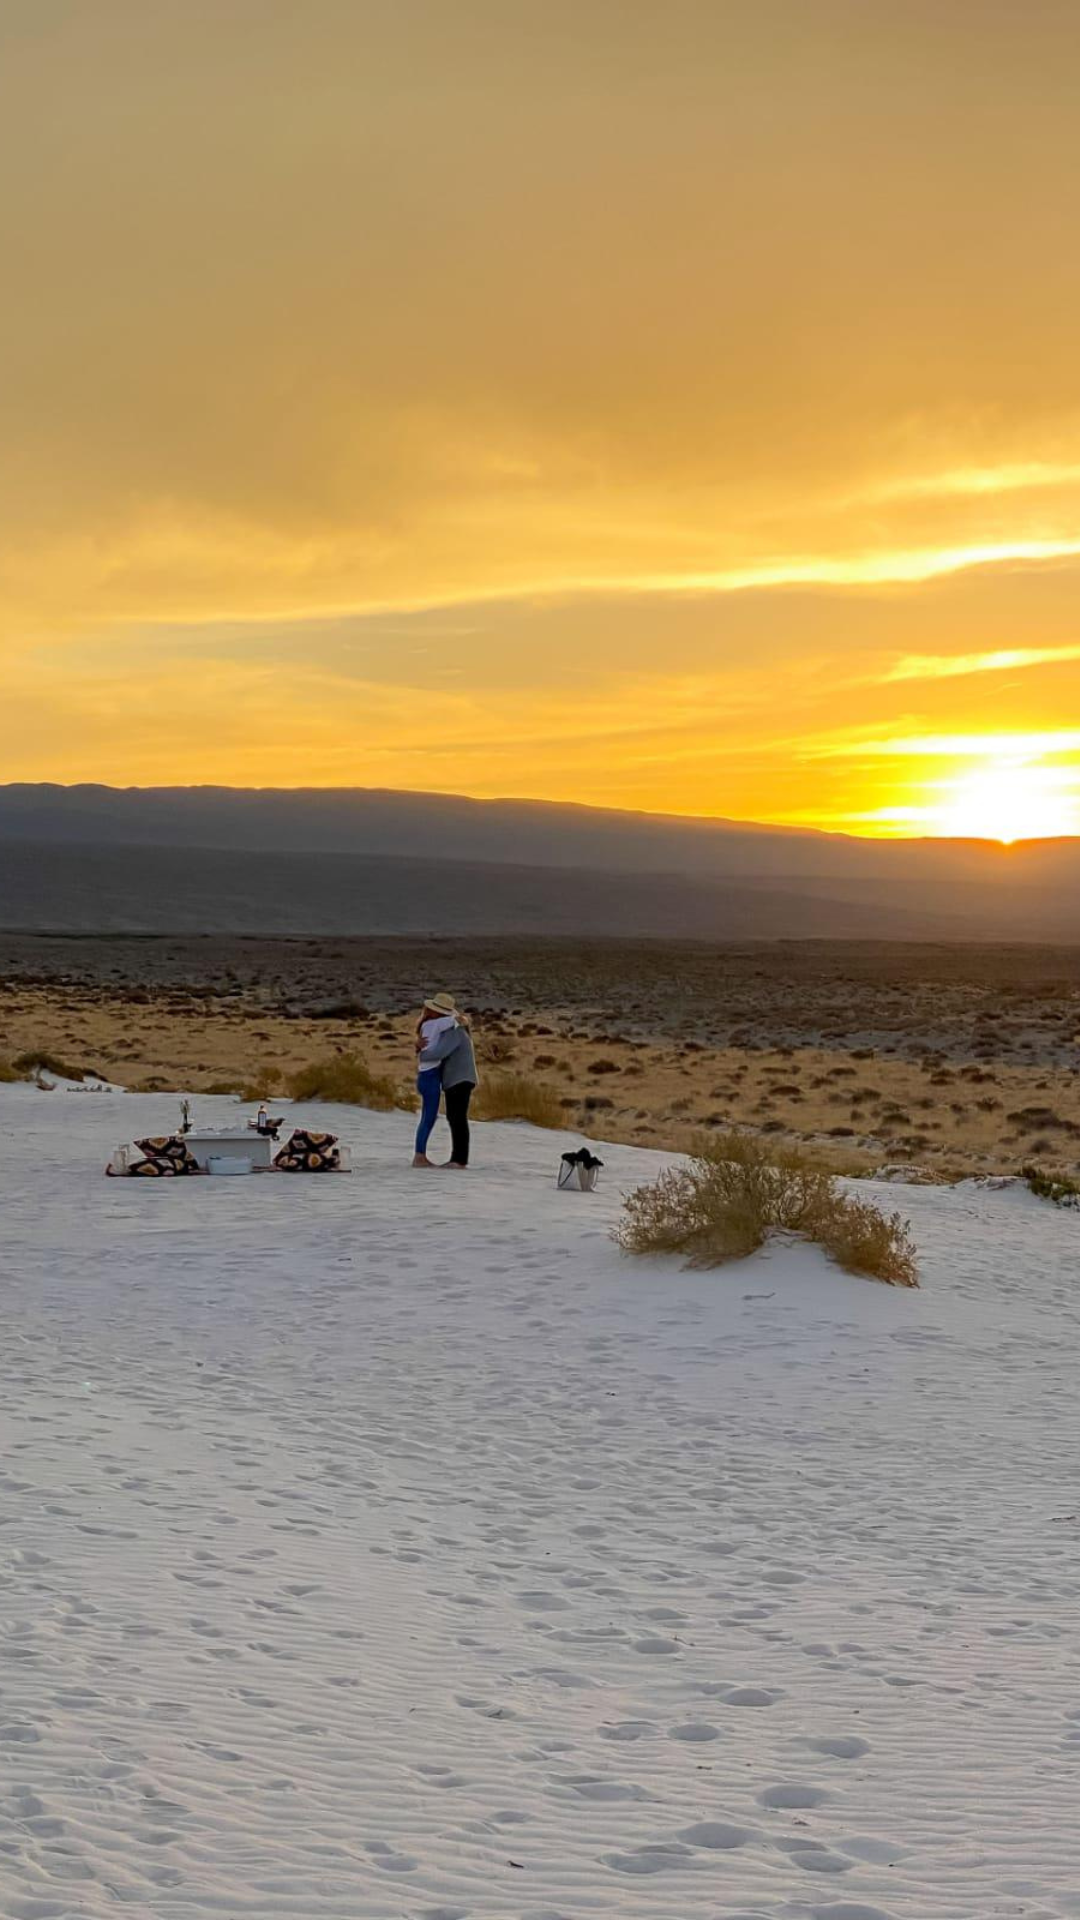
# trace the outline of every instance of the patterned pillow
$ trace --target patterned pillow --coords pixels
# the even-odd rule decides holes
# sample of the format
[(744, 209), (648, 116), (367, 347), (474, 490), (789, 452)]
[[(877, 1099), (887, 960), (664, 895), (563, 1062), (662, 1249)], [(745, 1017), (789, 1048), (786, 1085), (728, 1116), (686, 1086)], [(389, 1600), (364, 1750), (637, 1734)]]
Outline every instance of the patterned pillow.
[(137, 1140), (134, 1145), (147, 1157), (129, 1166), (128, 1173), (138, 1177), (163, 1177), (198, 1174), (202, 1170), (181, 1136), (163, 1136)]
[(337, 1136), (329, 1133), (319, 1133), (298, 1129), (293, 1132), (288, 1142), (274, 1158), (274, 1166), (279, 1170), (291, 1172), (314, 1172), (336, 1170), (341, 1162), (337, 1147)]
[(130, 1164), (127, 1169), (128, 1175), (138, 1177), (173, 1177), (199, 1174), (202, 1170), (191, 1155), (185, 1162), (163, 1155), (161, 1156), (150, 1156)]

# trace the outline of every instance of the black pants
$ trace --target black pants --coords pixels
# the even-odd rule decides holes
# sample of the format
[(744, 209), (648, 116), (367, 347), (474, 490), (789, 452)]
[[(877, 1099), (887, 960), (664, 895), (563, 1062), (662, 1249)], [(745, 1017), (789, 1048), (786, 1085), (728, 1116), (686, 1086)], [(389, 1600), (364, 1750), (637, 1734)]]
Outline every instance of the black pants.
[(444, 1089), (445, 1114), (451, 1133), (451, 1159), (456, 1165), (468, 1166), (470, 1146), (469, 1106), (474, 1088), (473, 1083), (466, 1082)]

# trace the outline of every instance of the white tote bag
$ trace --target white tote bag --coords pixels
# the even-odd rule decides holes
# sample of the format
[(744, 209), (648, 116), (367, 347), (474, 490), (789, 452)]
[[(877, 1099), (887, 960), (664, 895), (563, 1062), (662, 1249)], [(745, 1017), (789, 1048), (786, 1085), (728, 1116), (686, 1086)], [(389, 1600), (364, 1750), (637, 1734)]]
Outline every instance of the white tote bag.
[(593, 1191), (596, 1187), (602, 1162), (583, 1148), (579, 1153), (563, 1155), (558, 1174), (558, 1189), (571, 1189), (583, 1191)]

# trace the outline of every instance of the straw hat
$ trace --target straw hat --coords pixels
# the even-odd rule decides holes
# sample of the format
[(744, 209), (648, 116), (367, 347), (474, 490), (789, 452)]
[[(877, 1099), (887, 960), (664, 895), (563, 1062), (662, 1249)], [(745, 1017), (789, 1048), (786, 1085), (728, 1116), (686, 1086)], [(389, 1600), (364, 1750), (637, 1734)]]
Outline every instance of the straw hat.
[(443, 991), (432, 996), (427, 997), (424, 1004), (428, 1008), (441, 1014), (457, 1017), (458, 1011), (451, 994)]

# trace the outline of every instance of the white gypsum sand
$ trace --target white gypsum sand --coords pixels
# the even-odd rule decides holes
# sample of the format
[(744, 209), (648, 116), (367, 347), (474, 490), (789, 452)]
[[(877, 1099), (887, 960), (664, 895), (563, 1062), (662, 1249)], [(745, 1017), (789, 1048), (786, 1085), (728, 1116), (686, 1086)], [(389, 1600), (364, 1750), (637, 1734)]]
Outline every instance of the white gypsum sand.
[[(608, 1238), (622, 1188), (652, 1174), (662, 1156), (611, 1147), (596, 1195), (555, 1191), (561, 1136), (508, 1125), (476, 1128), (476, 1168), (466, 1177), (412, 1173), (410, 1116), (304, 1107), (354, 1145), (353, 1177), (108, 1182), (101, 1168), (115, 1141), (172, 1128), (176, 1099), (0, 1087), (3, 1313), (0, 1508), (0, 1910), (7, 1920), (293, 1915), (296, 1920), (588, 1920), (953, 1920), (1080, 1915), (1080, 1852), (1075, 1836), (1080, 1746), (1077, 1220), (1015, 1190), (877, 1188), (882, 1204), (911, 1215), (923, 1265), (923, 1292), (896, 1291), (835, 1271), (815, 1249), (777, 1245), (743, 1265), (701, 1275), (620, 1255)], [(200, 1120), (235, 1117), (233, 1102), (199, 1100)]]

